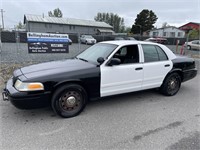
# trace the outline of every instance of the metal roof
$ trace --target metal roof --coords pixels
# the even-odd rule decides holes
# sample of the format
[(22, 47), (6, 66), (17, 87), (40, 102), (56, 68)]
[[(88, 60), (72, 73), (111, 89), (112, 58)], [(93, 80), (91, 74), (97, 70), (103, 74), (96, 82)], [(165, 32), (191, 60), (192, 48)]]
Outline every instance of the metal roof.
[(110, 28), (112, 29), (113, 27), (108, 24), (104, 22), (99, 22), (91, 20), (86, 20), (70, 18), (63, 18), (51, 17), (36, 15), (25, 14), (27, 15), (24, 15), (24, 23), (26, 23), (26, 21), (31, 22), (39, 22), (44, 23), (61, 24), (73, 25), (86, 26), (99, 27)]
[(174, 26), (168, 26), (166, 27), (158, 28), (150, 30), (149, 31), (164, 30), (162, 29), (172, 28), (183, 31), (185, 31)]
[(97, 29), (99, 32), (104, 33), (114, 33), (114, 31), (110, 29)]

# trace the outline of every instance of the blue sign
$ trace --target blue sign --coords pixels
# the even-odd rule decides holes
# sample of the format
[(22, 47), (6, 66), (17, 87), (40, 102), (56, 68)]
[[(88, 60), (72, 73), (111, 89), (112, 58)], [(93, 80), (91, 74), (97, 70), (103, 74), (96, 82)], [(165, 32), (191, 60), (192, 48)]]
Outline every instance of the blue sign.
[(69, 51), (69, 38), (67, 34), (57, 34), (41, 33), (29, 32), (27, 33), (28, 49), (29, 53), (68, 53)]

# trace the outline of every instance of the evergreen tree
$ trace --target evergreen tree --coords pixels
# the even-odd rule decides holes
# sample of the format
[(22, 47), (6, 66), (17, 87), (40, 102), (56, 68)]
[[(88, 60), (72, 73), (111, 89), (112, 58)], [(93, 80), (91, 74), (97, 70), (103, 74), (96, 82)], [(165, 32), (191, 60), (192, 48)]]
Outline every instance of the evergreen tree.
[(142, 10), (138, 15), (137, 13), (137, 19), (136, 17), (135, 22), (132, 26), (131, 32), (135, 34), (141, 33), (141, 34), (145, 31), (150, 30), (154, 28), (153, 23), (154, 25), (157, 20), (158, 19), (154, 12), (151, 10), (146, 9)]
[(58, 8), (54, 9), (53, 11), (49, 11), (48, 13), (49, 17), (55, 17), (62, 18), (63, 15), (61, 10)]
[(94, 17), (95, 22), (96, 21), (105, 22), (112, 26), (113, 26), (113, 30), (118, 33), (120, 32), (124, 32), (125, 28), (124, 24), (124, 20), (123, 18), (118, 16), (117, 14), (111, 13), (97, 13), (97, 16)]

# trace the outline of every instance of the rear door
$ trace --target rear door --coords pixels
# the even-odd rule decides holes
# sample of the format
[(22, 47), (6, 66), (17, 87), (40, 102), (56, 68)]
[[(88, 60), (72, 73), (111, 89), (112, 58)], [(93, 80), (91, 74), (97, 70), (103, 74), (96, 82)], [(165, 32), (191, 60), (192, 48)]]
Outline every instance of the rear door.
[(160, 87), (165, 77), (172, 68), (173, 66), (172, 62), (168, 58), (166, 54), (162, 48), (156, 45), (148, 44), (142, 44), (142, 46), (144, 57), (144, 62), (143, 67), (144, 71), (143, 80), (142, 89), (146, 89)]

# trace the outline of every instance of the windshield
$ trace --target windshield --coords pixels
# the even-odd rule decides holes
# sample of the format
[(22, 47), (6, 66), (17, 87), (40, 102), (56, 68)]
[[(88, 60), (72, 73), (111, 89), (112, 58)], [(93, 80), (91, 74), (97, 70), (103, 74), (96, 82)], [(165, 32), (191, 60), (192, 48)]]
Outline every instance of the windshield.
[(93, 37), (91, 36), (85, 36), (85, 38), (93, 39)]
[(90, 47), (78, 55), (77, 56), (76, 58), (87, 61), (97, 63), (97, 59), (100, 57), (104, 57), (102, 58), (107, 59), (108, 57), (117, 46), (118, 45), (110, 44), (103, 43), (100, 43), (96, 44)]

